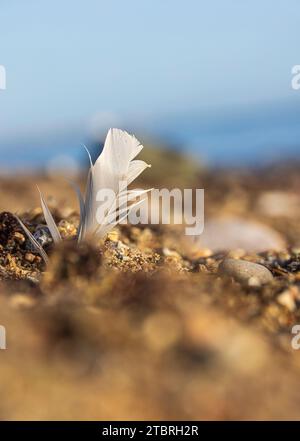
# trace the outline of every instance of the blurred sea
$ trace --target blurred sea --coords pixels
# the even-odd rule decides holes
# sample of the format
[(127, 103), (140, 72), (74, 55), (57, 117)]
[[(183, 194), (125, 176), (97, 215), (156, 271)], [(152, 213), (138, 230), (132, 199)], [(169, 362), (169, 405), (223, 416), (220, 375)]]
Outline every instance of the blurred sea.
[[(269, 162), (284, 161), (295, 158), (300, 158), (300, 100), (278, 106), (262, 106), (258, 109), (254, 108), (222, 111), (209, 113), (191, 111), (167, 115), (139, 124), (129, 120), (119, 127), (134, 133), (143, 142), (152, 143), (156, 146), (165, 146), (191, 154), (207, 164), (217, 166), (263, 165)], [(0, 139), (1, 171), (19, 168), (31, 169), (47, 167), (50, 161), (54, 164), (69, 157), (79, 165), (84, 156), (82, 142), (88, 146), (94, 144), (88, 136), (82, 124), (78, 126), (46, 132), (28, 136), (17, 136), (13, 139)]]

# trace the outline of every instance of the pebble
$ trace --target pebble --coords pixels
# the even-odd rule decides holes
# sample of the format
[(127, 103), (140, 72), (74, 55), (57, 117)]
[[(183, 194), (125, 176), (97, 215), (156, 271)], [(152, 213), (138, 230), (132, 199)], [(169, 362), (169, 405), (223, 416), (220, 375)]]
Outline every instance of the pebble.
[(278, 295), (277, 300), (277, 302), (283, 306), (285, 306), (289, 311), (293, 312), (297, 307), (297, 303), (295, 303), (300, 301), (300, 291), (298, 286), (293, 285), (288, 288)]
[(73, 236), (75, 237), (77, 233), (77, 229), (74, 225), (74, 224), (64, 219), (58, 223), (58, 228), (63, 239), (68, 237)]
[(252, 286), (258, 286), (266, 284), (272, 282), (273, 276), (271, 272), (267, 268), (262, 265), (247, 261), (238, 259), (224, 259), (219, 266), (219, 273), (232, 277), (238, 282)]
[(26, 253), (25, 256), (25, 260), (31, 263), (34, 262), (34, 261), (36, 257), (34, 254), (30, 253)]
[(285, 241), (279, 233), (270, 227), (262, 223), (237, 217), (210, 218), (205, 224), (203, 234), (195, 238), (197, 247), (210, 249), (214, 252), (230, 250), (243, 250), (247, 252), (262, 252), (268, 250), (283, 250), (286, 246)]
[(25, 239), (24, 235), (17, 231), (14, 234), (14, 238), (17, 242), (22, 243), (24, 243), (26, 239)]
[(181, 259), (181, 257), (177, 251), (173, 250), (168, 249), (170, 248), (164, 247), (162, 251), (164, 256), (169, 257), (174, 257), (180, 259)]
[[(44, 247), (49, 244), (52, 243), (52, 238), (49, 230), (48, 227), (39, 225), (36, 229), (33, 235), (37, 242), (43, 247)], [(36, 251), (36, 250), (32, 243), (28, 240), (27, 245), (27, 249), (31, 251)]]
[(118, 242), (119, 238), (119, 234), (118, 230), (115, 229), (111, 231), (107, 234), (106, 239), (111, 241), (114, 242)]
[(285, 306), (289, 311), (293, 312), (296, 308), (296, 304), (291, 291), (290, 290), (286, 290), (280, 294), (277, 298), (277, 302), (283, 306)]

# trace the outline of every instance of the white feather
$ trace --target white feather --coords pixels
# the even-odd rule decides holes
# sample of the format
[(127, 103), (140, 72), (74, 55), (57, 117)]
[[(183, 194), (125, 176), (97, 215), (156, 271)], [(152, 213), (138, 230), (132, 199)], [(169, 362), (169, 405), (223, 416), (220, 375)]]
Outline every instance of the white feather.
[[(118, 213), (119, 218), (128, 216), (129, 208), (126, 210), (120, 210), (124, 202), (124, 197), (127, 190), (127, 186), (135, 180), (149, 165), (140, 160), (134, 160), (143, 147), (137, 139), (133, 136), (124, 131), (117, 129), (110, 129), (106, 138), (103, 150), (93, 166), (91, 163), (85, 201), (85, 210), (86, 216), (83, 225), (80, 240), (82, 240), (89, 235), (96, 235), (102, 237), (120, 221), (112, 222), (113, 215)], [(99, 204), (96, 200), (97, 192), (102, 189), (112, 189), (116, 197), (109, 208), (107, 215), (99, 225), (96, 219), (96, 212)], [(132, 200), (133, 194), (128, 192)], [(141, 196), (137, 192), (135, 197)]]
[[(78, 243), (90, 236), (102, 237), (110, 231), (115, 225), (119, 223), (127, 217), (131, 209), (142, 203), (143, 199), (135, 201), (150, 190), (127, 190), (128, 185), (134, 181), (146, 168), (151, 166), (142, 161), (134, 159), (143, 148), (139, 141), (133, 136), (124, 131), (117, 129), (110, 129), (107, 135), (102, 153), (101, 153), (93, 166), (91, 156), (86, 148), (90, 161), (90, 168), (87, 179), (85, 197), (83, 198), (79, 189), (76, 185), (72, 184), (77, 194), (80, 206), (80, 222), (77, 234)], [(113, 190), (115, 197), (103, 218), (101, 224), (97, 223), (96, 213), (100, 203), (96, 200), (97, 192), (101, 190)], [(61, 236), (50, 211), (39, 189), (41, 204), (45, 219), (51, 234), (55, 243), (62, 241)], [(29, 238), (31, 242), (44, 259), (47, 264), (48, 261), (47, 254), (19, 218), (17, 218), (20, 224)]]
[(79, 225), (77, 233), (77, 239), (79, 239), (82, 233), (82, 229), (85, 217), (86, 217), (85, 206), (85, 202), (81, 193), (80, 189), (76, 183), (72, 182), (71, 183), (77, 195), (78, 200), (80, 209), (80, 218)]
[(38, 189), (40, 196), (41, 204), (44, 216), (48, 227), (54, 242), (58, 243), (62, 240), (61, 237), (60, 233), (58, 229), (51, 213), (45, 201), (41, 192), (38, 187)]

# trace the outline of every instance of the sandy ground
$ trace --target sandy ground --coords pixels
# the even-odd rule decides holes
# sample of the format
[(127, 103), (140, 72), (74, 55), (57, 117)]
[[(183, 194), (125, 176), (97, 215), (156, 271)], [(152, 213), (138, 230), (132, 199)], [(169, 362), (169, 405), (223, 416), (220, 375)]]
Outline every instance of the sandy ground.
[[(185, 163), (184, 180), (176, 184), (204, 187), (206, 194), (206, 225), (211, 234), (193, 244), (188, 240), (180, 227), (150, 226), (117, 228), (104, 240), (77, 247), (72, 239), (78, 223), (78, 208), (72, 188), (63, 180), (37, 176), (0, 178), (0, 186), (0, 324), (6, 327), (7, 350), (0, 350), (0, 418), (5, 420), (18, 419), (115, 419), (300, 419), (300, 351), (291, 348), (291, 326), (300, 323), (300, 235), (299, 168), (278, 166), (257, 172), (197, 170), (189, 170)], [(28, 240), (10, 213), (18, 212), (32, 233), (44, 222), (39, 205), (36, 183), (46, 195), (65, 241), (61, 246), (48, 248), (50, 263), (46, 268), (40, 256), (29, 250)], [(233, 277), (219, 273), (219, 264), (227, 257), (258, 263), (269, 269), (273, 277), (266, 285), (239, 282)], [(165, 167), (161, 167), (161, 175), (154, 180), (163, 183), (167, 175)], [(143, 184), (156, 184), (149, 177)], [(270, 247), (263, 251), (265, 240)]]

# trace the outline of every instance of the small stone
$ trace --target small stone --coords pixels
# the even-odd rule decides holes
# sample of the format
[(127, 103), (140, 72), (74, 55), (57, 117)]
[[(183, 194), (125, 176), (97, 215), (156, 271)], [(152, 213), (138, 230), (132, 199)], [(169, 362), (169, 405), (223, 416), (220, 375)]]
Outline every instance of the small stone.
[(282, 236), (272, 228), (259, 222), (236, 217), (227, 217), (213, 218), (209, 219), (205, 224), (204, 230), (203, 234), (197, 237), (193, 246), (197, 246), (201, 249), (206, 247), (214, 252), (222, 251), (243, 250), (247, 252), (262, 252), (268, 250), (285, 250), (286, 244)]
[[(44, 247), (52, 243), (52, 238), (49, 230), (48, 227), (44, 226), (38, 226), (33, 235), (37, 242), (43, 247)], [(30, 242), (29, 248), (32, 248), (32, 246)]]
[(107, 235), (106, 239), (111, 241), (114, 242), (118, 242), (119, 238), (119, 234), (118, 230), (114, 229), (115, 230), (110, 231)]
[(31, 263), (34, 262), (34, 261), (36, 257), (34, 254), (30, 253), (26, 253), (25, 256), (25, 260)]
[(164, 256), (169, 257), (173, 257), (178, 258), (180, 259), (181, 257), (177, 252), (166, 247), (164, 247), (162, 251), (164, 255)]
[(63, 239), (65, 238), (74, 237), (75, 237), (77, 233), (77, 229), (74, 224), (64, 219), (58, 223), (58, 228), (60, 232)]
[(25, 238), (23, 234), (17, 231), (14, 234), (14, 238), (17, 242), (22, 243), (24, 243), (26, 239)]
[(273, 278), (272, 274), (267, 268), (262, 265), (250, 262), (243, 260), (235, 259), (224, 259), (219, 266), (219, 273), (232, 277), (237, 281), (244, 284), (249, 285), (249, 281), (251, 286), (257, 286), (265, 284), (272, 282)]
[(293, 311), (296, 309), (296, 305), (295, 300), (293, 294), (290, 290), (284, 290), (277, 298), (277, 302), (283, 306), (285, 306), (288, 310), (292, 312)]

